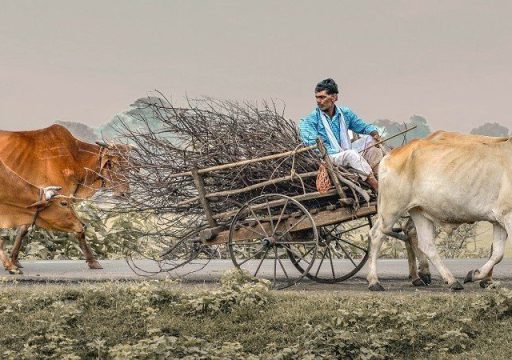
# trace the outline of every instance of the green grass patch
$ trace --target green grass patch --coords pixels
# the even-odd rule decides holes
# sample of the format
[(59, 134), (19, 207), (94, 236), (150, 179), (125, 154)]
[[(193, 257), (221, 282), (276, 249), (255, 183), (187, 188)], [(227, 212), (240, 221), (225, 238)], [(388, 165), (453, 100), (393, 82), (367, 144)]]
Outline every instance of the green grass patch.
[(68, 286), (28, 286), (4, 284), (0, 291), (0, 357), (8, 359), (156, 359), (181, 358), (200, 359), (298, 359), (330, 358), (346, 359), (441, 358), (508, 357), (507, 344), (512, 332), (512, 290), (496, 289), (473, 293), (386, 293), (382, 294), (360, 293), (343, 294), (306, 292), (302, 293), (269, 291), (266, 283), (233, 271), (225, 275), (220, 288), (208, 291), (188, 291), (171, 281), (132, 283), (87, 284)]

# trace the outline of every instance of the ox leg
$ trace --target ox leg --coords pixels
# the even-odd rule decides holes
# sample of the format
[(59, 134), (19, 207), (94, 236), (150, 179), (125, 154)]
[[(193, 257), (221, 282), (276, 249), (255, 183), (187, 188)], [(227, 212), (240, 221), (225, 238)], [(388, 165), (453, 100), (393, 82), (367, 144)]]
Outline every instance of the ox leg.
[(416, 256), (414, 251), (412, 248), (410, 241), (405, 241), (405, 245), (407, 253), (408, 264), (409, 270), (409, 277), (412, 281), (413, 279), (413, 285), (415, 280), (420, 280), (419, 277), (416, 265)]
[(26, 235), (28, 233), (29, 225), (21, 225), (17, 230), (16, 238), (15, 239), (12, 250), (11, 251), (11, 260), (18, 268), (22, 268), (23, 267), (19, 262), (18, 258), (20, 249), (21, 248), (23, 239)]
[(419, 270), (418, 274), (423, 282), (428, 285), (432, 284), (432, 276), (430, 273), (430, 268), (428, 264), (428, 259), (425, 255), (420, 249), (418, 245), (418, 238), (416, 237), (414, 241), (415, 241), (415, 245), (411, 246), (416, 250), (416, 254), (418, 257), (418, 270)]
[(409, 270), (409, 276), (414, 286), (426, 286), (430, 284), (431, 280), (430, 275), (425, 275), (425, 273), (418, 272), (417, 263), (417, 254), (421, 253), (418, 248), (414, 248), (412, 241), (406, 241), (405, 245), (407, 253)]
[(490, 257), (486, 263), (479, 269), (470, 271), (465, 278), (464, 282), (470, 282), (477, 281), (481, 280), (481, 287), (487, 287), (492, 281), (492, 272), (495, 265), (501, 261), (504, 255), (505, 248), (505, 244), (507, 239), (507, 231), (500, 224), (494, 223), (493, 226), (493, 239), (492, 252)]
[(443, 263), (436, 249), (434, 239), (435, 239), (434, 226), (433, 222), (422, 215), (420, 212), (411, 210), (410, 213), (416, 227), (418, 239), (418, 247), (420, 251), (422, 251), (438, 270), (442, 277), (452, 290), (462, 290), (463, 286), (458, 282), (450, 271)]
[(415, 246), (412, 247), (416, 249), (416, 253), (418, 258), (419, 266), (419, 276), (424, 283), (428, 285), (430, 285), (432, 282), (431, 272), (430, 271), (428, 258), (425, 255), (418, 247), (417, 239), (416, 237), (416, 242)]
[(489, 287), (493, 282), (492, 278), (493, 270), (494, 269), (491, 269), (486, 278), (482, 279), (479, 284), (481, 288), (483, 288), (484, 289)]
[(368, 284), (370, 291), (383, 291), (385, 290), (379, 282), (377, 274), (376, 263), (379, 251), (383, 241), (385, 235), (382, 231), (381, 226), (381, 218), (379, 217), (370, 231), (370, 239), (369, 264), (369, 271), (367, 277)]
[(413, 247), (412, 236), (415, 236), (415, 231), (414, 226), (410, 217), (407, 222), (403, 228), (404, 233), (409, 240), (404, 241), (407, 253), (408, 260), (409, 274), (409, 279), (411, 279), (414, 286), (425, 286), (426, 284), (420, 277), (417, 270), (416, 257), (417, 252)]
[(377, 271), (377, 260), (382, 243), (386, 236), (386, 232), (392, 232), (392, 227), (400, 215), (389, 216), (387, 220), (381, 213), (378, 219), (370, 231), (370, 236), (369, 267), (367, 278), (370, 291), (383, 291), (385, 290), (379, 282)]
[(6, 255), (4, 251), (4, 243), (5, 239), (2, 237), (0, 237), (0, 261), (2, 261), (4, 268), (11, 274), (22, 274), (22, 271), (18, 269)]
[(86, 240), (85, 236), (85, 232), (82, 232), (77, 234), (79, 245), (86, 259), (86, 261), (90, 269), (103, 269), (103, 268), (100, 263), (96, 260), (92, 251), (92, 250)]
[[(412, 281), (413, 285), (418, 286), (428, 285), (431, 284), (431, 275), (429, 267), (428, 259), (423, 252), (419, 250), (418, 243), (418, 237), (416, 229), (414, 223), (410, 217), (404, 227), (404, 231), (409, 239), (409, 247), (406, 242), (406, 248), (408, 253), (410, 274)], [(416, 272), (416, 257), (419, 263), (418, 271), (420, 272)], [(409, 252), (414, 252), (410, 255)], [(411, 259), (414, 258), (414, 261)]]

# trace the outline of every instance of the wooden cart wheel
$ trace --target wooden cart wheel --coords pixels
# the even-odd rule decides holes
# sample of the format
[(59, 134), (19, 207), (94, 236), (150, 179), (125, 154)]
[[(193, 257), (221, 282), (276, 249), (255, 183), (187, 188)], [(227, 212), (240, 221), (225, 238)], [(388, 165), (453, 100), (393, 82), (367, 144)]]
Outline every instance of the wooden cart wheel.
[[(287, 196), (276, 194), (268, 194), (254, 198), (242, 207), (233, 219), (230, 229), (228, 244), (229, 254), (235, 266), (248, 271), (255, 277), (270, 279), (272, 283), (273, 288), (282, 289), (295, 284), (305, 276), (315, 260), (318, 244), (318, 233), (313, 219), (307, 209), (297, 201)], [(290, 236), (298, 229), (310, 229), (307, 236), (297, 240)], [(301, 271), (289, 260), (289, 256), (302, 265)]]
[(200, 241), (200, 231), (203, 229), (196, 229), (185, 234), (180, 238), (173, 241), (169, 243), (167, 248), (159, 256), (158, 260), (164, 268), (168, 271), (174, 270), (178, 268), (189, 264), (203, 254), (205, 246)]
[[(368, 217), (358, 219), (343, 223), (319, 227), (319, 244), (315, 262), (308, 272), (306, 276), (312, 280), (322, 283), (334, 283), (343, 281), (355, 275), (364, 265), (368, 258), (369, 248), (368, 233), (372, 226), (372, 220), (369, 215)], [(297, 268), (301, 271), (305, 270), (305, 266), (299, 261), (292, 261)]]

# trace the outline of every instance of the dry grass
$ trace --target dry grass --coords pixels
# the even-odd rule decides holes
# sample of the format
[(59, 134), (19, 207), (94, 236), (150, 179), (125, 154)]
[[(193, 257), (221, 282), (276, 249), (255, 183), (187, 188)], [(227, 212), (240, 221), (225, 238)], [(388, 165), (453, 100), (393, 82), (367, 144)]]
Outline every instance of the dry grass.
[(261, 282), (253, 281), (232, 272), (226, 277), (220, 289), (203, 292), (188, 292), (174, 283), (165, 281), (144, 283), (60, 286), (37, 286), (3, 285), (0, 291), (0, 354), (6, 359), (87, 358), (118, 359), (131, 358), (148, 359), (171, 358), (233, 359), (260, 358), (264, 359), (327, 358), (375, 359), (398, 358), (450, 358), (459, 359), (487, 357), (508, 358), (507, 340), (512, 337), (512, 290), (496, 289), (473, 293), (415, 293), (353, 294), (272, 292)]

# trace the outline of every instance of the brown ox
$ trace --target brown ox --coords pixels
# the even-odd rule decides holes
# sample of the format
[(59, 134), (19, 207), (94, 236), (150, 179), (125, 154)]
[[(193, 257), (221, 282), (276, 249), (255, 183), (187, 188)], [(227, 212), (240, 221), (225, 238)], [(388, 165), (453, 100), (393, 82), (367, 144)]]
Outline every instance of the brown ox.
[[(39, 130), (14, 132), (0, 131), (0, 160), (22, 178), (39, 187), (55, 185), (62, 187), (61, 194), (68, 196), (73, 196), (79, 198), (88, 198), (101, 188), (111, 188), (116, 196), (126, 196), (129, 190), (127, 184), (121, 177), (126, 163), (123, 155), (128, 150), (124, 145), (102, 146), (83, 142), (77, 139), (65, 128), (59, 125), (53, 125), (47, 128)], [(101, 269), (102, 267), (96, 260), (83, 232), (78, 235), (79, 244), (91, 269)], [(19, 227), (12, 253), (12, 259), (15, 264), (20, 267), (17, 259), (22, 240), (27, 232), (28, 226)]]
[[(70, 200), (57, 195), (59, 187), (47, 187), (42, 189), (29, 183), (19, 176), (0, 161), (0, 228), (9, 228), (24, 225), (28, 226), (32, 224), (48, 229), (70, 232), (83, 233), (84, 228), (73, 209)], [(0, 259), (6, 269), (11, 273), (21, 273), (17, 267), (4, 253), (4, 241), (0, 236)]]
[(478, 221), (489, 221), (494, 225), (493, 253), (487, 262), (480, 269), (469, 272), (466, 282), (478, 280), (490, 281), (493, 267), (502, 259), (507, 235), (512, 232), (512, 138), (495, 138), (476, 136), (466, 136), (448, 133), (437, 133), (425, 140), (417, 140), (390, 152), (384, 159), (380, 167), (380, 188), (378, 202), (379, 213), (377, 221), (371, 231), (370, 262), (368, 277), (370, 290), (384, 290), (378, 281), (376, 266), (377, 255), (385, 235), (393, 235), (392, 226), (403, 213), (408, 211), (416, 228), (418, 247), (436, 267), (445, 281), (455, 290), (462, 289), (462, 285), (457, 281), (441, 261), (434, 244), (434, 221), (452, 228), (464, 223), (472, 223)]

